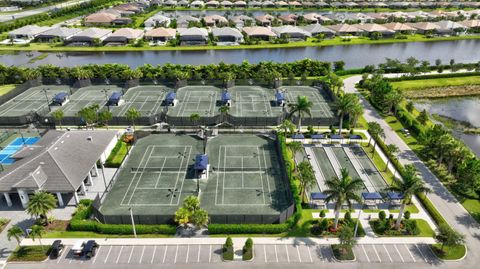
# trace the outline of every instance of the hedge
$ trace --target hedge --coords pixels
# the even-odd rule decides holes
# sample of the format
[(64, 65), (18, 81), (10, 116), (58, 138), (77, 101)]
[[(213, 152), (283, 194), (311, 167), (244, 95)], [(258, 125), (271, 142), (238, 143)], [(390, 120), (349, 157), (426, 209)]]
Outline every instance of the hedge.
[(288, 231), (290, 227), (288, 222), (281, 224), (209, 224), (208, 227), (209, 234), (279, 234)]
[(449, 78), (460, 77), (475, 76), (479, 76), (480, 72), (467, 72), (465, 73), (450, 73), (432, 74), (413, 76), (404, 76), (392, 78), (384, 78), (388, 81), (393, 82), (404, 81), (417, 80), (428, 79)]
[(105, 162), (105, 167), (114, 168), (119, 168), (121, 165), (125, 156), (124, 156), (120, 162), (114, 162), (114, 160), (125, 142), (123, 140), (123, 136), (122, 138), (118, 140), (115, 146), (112, 150), (110, 154)]

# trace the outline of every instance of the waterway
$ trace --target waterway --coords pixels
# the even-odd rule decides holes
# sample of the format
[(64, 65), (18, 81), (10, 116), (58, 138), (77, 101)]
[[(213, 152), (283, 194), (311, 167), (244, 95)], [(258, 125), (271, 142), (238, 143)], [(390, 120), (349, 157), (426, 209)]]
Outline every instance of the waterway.
[(189, 64), (197, 65), (223, 62), (228, 63), (240, 63), (245, 60), (254, 63), (261, 61), (288, 62), (307, 58), (315, 60), (330, 61), (336, 61), (343, 60), (346, 64), (346, 68), (358, 68), (367, 65), (375, 65), (385, 62), (386, 58), (404, 60), (412, 56), (420, 60), (426, 60), (432, 63), (439, 59), (446, 63), (453, 59), (457, 62), (475, 62), (480, 61), (480, 55), (478, 51), (480, 47), (480, 40), (460, 40), (458, 41), (418, 42), (410, 43), (350, 45), (323, 47), (290, 48), (280, 49), (249, 49), (227, 50), (181, 51), (150, 51), (128, 52), (74, 52), (62, 53), (50, 52), (47, 57), (37, 61), (29, 62), (35, 57), (41, 54), (40, 52), (29, 53), (25, 52), (9, 53), (0, 54), (0, 63), (8, 65), (37, 66), (43, 64), (51, 64), (59, 66), (70, 66), (88, 64), (118, 63), (125, 64), (135, 67), (148, 63), (153, 65), (166, 63)]

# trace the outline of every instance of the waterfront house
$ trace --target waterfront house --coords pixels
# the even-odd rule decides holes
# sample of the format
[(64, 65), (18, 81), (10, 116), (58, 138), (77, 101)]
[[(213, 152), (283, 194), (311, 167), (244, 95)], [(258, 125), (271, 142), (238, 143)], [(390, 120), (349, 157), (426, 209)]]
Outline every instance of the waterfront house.
[(44, 42), (61, 41), (65, 40), (82, 31), (81, 29), (75, 28), (60, 27), (56, 27), (43, 32), (37, 35), (35, 38), (38, 42)]
[(243, 42), (243, 36), (241, 32), (238, 29), (229, 27), (223, 27), (221, 28), (213, 28), (212, 30), (212, 34), (216, 40), (217, 44), (220, 43), (224, 43), (221, 45), (234, 44), (238, 44), (242, 42)]
[(463, 35), (467, 33), (468, 28), (462, 24), (456, 22), (445, 20), (443, 21), (436, 22), (434, 23), (440, 27), (441, 28), (437, 29), (437, 34), (442, 35), (447, 35), (452, 36)]
[(303, 15), (304, 20), (308, 23), (330, 23), (331, 21), (332, 20), (328, 18), (319, 14), (315, 13), (308, 13)]
[(72, 36), (66, 40), (66, 41), (72, 45), (94, 45), (94, 44), (103, 42), (111, 33), (112, 35), (112, 30), (108, 29), (96, 28), (88, 28)]
[(206, 1), (205, 6), (208, 8), (217, 8), (221, 5), (220, 4), (219, 2), (215, 0), (212, 0), (207, 2)]
[(208, 42), (208, 34), (207, 30), (203, 28), (193, 27), (191, 28), (178, 28), (177, 31), (181, 45), (206, 45)]
[(233, 5), (234, 4), (230, 1), (224, 1), (220, 2), (220, 5), (225, 8), (231, 8)]
[(288, 3), (284, 1), (277, 1), (276, 3), (275, 1), (275, 6), (279, 8), (284, 8), (288, 7)]
[(474, 33), (479, 33), (480, 31), (480, 20), (476, 19), (474, 20), (468, 20), (460, 21), (459, 23), (463, 25), (468, 28), (468, 31)]
[(248, 6), (251, 8), (258, 8), (262, 7), (262, 2), (258, 1), (257, 1), (253, 0), (255, 1), (250, 1), (248, 2)]
[(176, 36), (176, 30), (171, 28), (167, 28), (162, 27), (158, 28), (157, 28), (146, 31), (144, 35), (144, 38), (149, 41), (155, 44), (163, 43), (175, 38)]
[(357, 26), (346, 24), (337, 24), (339, 25), (335, 25), (327, 26), (327, 27), (335, 31), (336, 35), (342, 36), (346, 36), (350, 35), (357, 36), (361, 35), (363, 32), (363, 30), (356, 27)]
[(172, 20), (168, 17), (158, 13), (156, 14), (144, 21), (144, 25), (146, 28), (163, 27), (167, 27), (170, 25), (171, 21)]
[(299, 27), (294, 26), (290, 25), (284, 25), (282, 26), (276, 27), (272, 27), (272, 30), (277, 36), (291, 40), (306, 40), (307, 38), (313, 36), (309, 32)]
[(267, 40), (267, 41), (272, 39), (273, 38), (277, 37), (277, 35), (272, 31), (269, 28), (260, 26), (254, 26), (250, 27), (244, 27), (242, 30), (247, 36), (253, 39)]
[(437, 34), (437, 30), (441, 29), (439, 28), (441, 27), (436, 24), (431, 22), (421, 22), (417, 23), (408, 23), (408, 25), (416, 29), (416, 32), (422, 34)]
[(207, 26), (215, 26), (217, 27), (224, 26), (228, 25), (228, 21), (225, 17), (218, 15), (210, 15), (204, 17), (204, 20)]
[(103, 42), (104, 44), (112, 46), (119, 45), (125, 45), (129, 43), (132, 43), (139, 39), (143, 38), (144, 32), (145, 31), (138, 29), (126, 28), (122, 28), (117, 30), (107, 37)]
[(278, 16), (278, 19), (283, 23), (281, 24), (288, 25), (292, 25), (296, 24), (296, 22), (298, 18), (298, 16), (294, 14), (284, 14), (286, 15), (282, 15)]
[(173, 7), (177, 6), (177, 1), (173, 0), (167, 0), (161, 4), (165, 7)]
[(301, 26), (299, 27), (308, 32), (313, 36), (315, 37), (316, 36), (322, 35), (326, 38), (331, 38), (335, 36), (335, 31), (319, 24), (312, 24), (305, 26)]
[(245, 8), (247, 7), (247, 3), (244, 1), (236, 1), (233, 3), (234, 7), (239, 8)]
[(194, 22), (196, 23), (200, 22), (200, 19), (197, 18), (192, 16), (186, 15), (182, 15), (184, 16), (179, 16), (176, 21), (177, 23), (177, 28), (188, 28), (190, 22)]
[(301, 3), (297, 1), (290, 1), (292, 2), (288, 2), (288, 6), (292, 8), (300, 8), (302, 7), (302, 3)]
[(188, 0), (181, 0), (176, 4), (178, 7), (182, 7), (184, 8), (189, 7), (190, 3)]
[(42, 33), (50, 29), (51, 29), (51, 27), (32, 25), (27, 25), (9, 32), (8, 37), (11, 39), (16, 39), (31, 40), (33, 39), (41, 33)]
[(245, 26), (251, 26), (255, 24), (255, 19), (245, 15), (239, 15), (231, 18), (231, 20), (235, 25), (236, 28), (241, 28)]
[(416, 31), (416, 29), (404, 23), (392, 22), (393, 23), (389, 23), (383, 24), (384, 27), (397, 33), (408, 34), (414, 34)]
[(271, 26), (272, 22), (272, 21), (276, 18), (271, 15), (267, 14), (259, 16), (257, 16), (255, 18), (257, 25), (264, 26)]
[(272, 1), (266, 0), (268, 1), (264, 1), (262, 4), (262, 7), (267, 8), (272, 8), (276, 6), (276, 4)]
[(202, 1), (196, 0), (192, 2), (191, 1), (190, 6), (192, 8), (203, 8), (205, 5), (206, 4)]
[(383, 37), (392, 37), (395, 35), (395, 31), (389, 29), (379, 24), (370, 23), (368, 24), (363, 24), (353, 25), (356, 27), (362, 30), (363, 30), (366, 35), (371, 36), (376, 33), (380, 33), (382, 36)]

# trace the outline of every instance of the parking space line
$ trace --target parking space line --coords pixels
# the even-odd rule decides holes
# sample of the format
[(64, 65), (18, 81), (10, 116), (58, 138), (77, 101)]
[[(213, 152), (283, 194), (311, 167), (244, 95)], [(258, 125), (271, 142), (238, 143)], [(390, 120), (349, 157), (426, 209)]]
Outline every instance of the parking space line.
[(176, 247), (174, 260), (174, 264), (176, 264), (178, 252), (179, 245), (177, 243)]
[(383, 245), (384, 248), (386, 252), (388, 257), (389, 257), (391, 263), (392, 262), (393, 262), (392, 258), (387, 249), (385, 245)]
[(210, 245), (209, 252), (209, 264), (211, 261), (212, 247), (212, 245)]
[(431, 255), (430, 258), (431, 256), (430, 260), (433, 261), (437, 257), (430, 247), (428, 245), (426, 246), (429, 251)]
[(420, 248), (419, 248), (417, 244), (415, 244), (415, 246), (421, 255), (425, 262), (427, 262), (427, 260)]
[(286, 244), (284, 245), (285, 247), (287, 258), (288, 263), (290, 263), (290, 261), (288, 249)]
[(142, 251), (139, 262), (140, 264), (142, 262), (145, 250), (146, 246), (144, 244)]
[(278, 258), (277, 249), (276, 245), (274, 245), (275, 254), (276, 260), (277, 264), (278, 262)]
[(264, 255), (264, 259), (266, 264), (267, 262), (267, 258), (266, 249), (266, 245), (263, 245)]
[(189, 251), (189, 244), (187, 244), (187, 247), (186, 258), (185, 262), (188, 263)]
[(165, 263), (166, 255), (168, 248), (168, 244), (165, 249), (164, 255), (163, 258), (162, 263)]
[(197, 262), (198, 264), (200, 261), (200, 257), (201, 249), (201, 245), (198, 245), (198, 249)]
[(313, 259), (311, 253), (310, 246), (307, 246), (308, 252), (309, 254), (310, 262), (313, 263)]
[(364, 245), (361, 245), (361, 246), (366, 257), (368, 262), (370, 262), (370, 260), (364, 247)]
[(410, 255), (414, 263), (415, 261), (416, 263), (416, 260), (413, 255), (405, 243), (404, 246)]
[(130, 263), (134, 248), (136, 247), (134, 246), (132, 246), (132, 247), (127, 263), (129, 264)]
[(111, 250), (113, 246), (110, 246), (109, 250), (106, 257), (104, 261), (104, 263), (106, 263), (111, 252)]
[(299, 250), (299, 246), (296, 247), (297, 253), (297, 255), (299, 259), (300, 264), (302, 261), (301, 256)]
[(101, 246), (99, 246), (98, 250), (92, 262), (93, 265), (95, 263), (97, 258), (99, 255), (101, 250)]
[(119, 260), (121, 256), (121, 254), (123, 250), (123, 246), (121, 246), (121, 248), (116, 260), (117, 265), (118, 264)]
[(152, 265), (155, 257), (157, 246), (154, 246), (154, 248), (151, 260), (151, 263)]
[(65, 253), (61, 253), (63, 254), (58, 258), (57, 263), (57, 264), (61, 261), (64, 254), (65, 254), (65, 258), (67, 255), (67, 254), (69, 251), (67, 247), (66, 246), (63, 252)]
[(372, 246), (379, 261), (380, 263), (382, 261), (376, 249), (375, 245), (372, 245)]
[(398, 246), (394, 244), (394, 248), (395, 248), (397, 253), (401, 259), (402, 263), (404, 263), (405, 262), (403, 257), (397, 247)]

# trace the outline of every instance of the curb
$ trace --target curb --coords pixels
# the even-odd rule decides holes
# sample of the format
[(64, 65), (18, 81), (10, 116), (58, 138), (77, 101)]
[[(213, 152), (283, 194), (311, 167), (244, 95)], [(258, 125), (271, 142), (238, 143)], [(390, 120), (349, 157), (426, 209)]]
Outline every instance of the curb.
[(468, 249), (467, 245), (464, 245), (465, 249), (465, 253), (464, 256), (458, 259), (443, 259), (439, 257), (435, 254), (435, 252), (433, 252), (432, 246), (433, 245), (429, 245), (430, 249), (431, 249), (435, 256), (435, 257), (444, 262), (457, 262), (461, 261), (465, 259), (468, 253)]
[[(353, 251), (352, 249), (353, 256), (354, 254), (354, 259), (352, 260), (340, 260), (336, 258), (334, 254), (332, 253), (332, 259), (337, 262), (342, 263), (356, 262), (357, 258), (356, 260), (356, 256), (354, 252)], [(332, 250), (332, 252), (333, 252), (333, 249), (331, 248), (331, 244), (330, 247)]]

